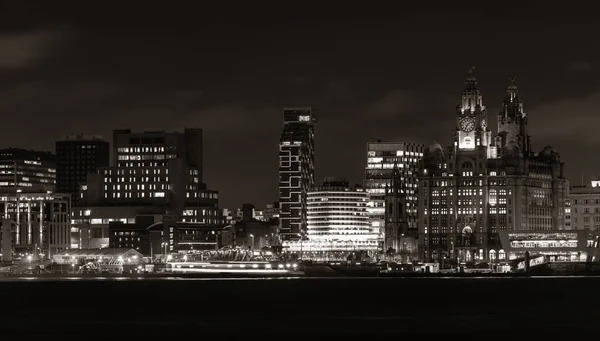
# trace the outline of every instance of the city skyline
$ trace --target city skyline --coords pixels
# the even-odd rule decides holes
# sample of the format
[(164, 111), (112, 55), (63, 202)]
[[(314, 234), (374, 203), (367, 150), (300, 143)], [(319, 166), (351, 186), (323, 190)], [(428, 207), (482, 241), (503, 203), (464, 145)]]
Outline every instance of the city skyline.
[[(574, 14), (560, 18), (565, 27), (546, 26), (553, 18), (537, 19), (528, 6), (519, 15), (507, 13), (473, 16), (471, 11), (445, 19), (419, 10), (403, 15), (353, 14), (353, 20), (339, 19), (325, 11), (321, 16), (302, 12), (273, 19), (263, 14), (254, 21), (219, 15), (197, 28), (182, 24), (186, 32), (135, 17), (128, 23), (119, 19), (102, 29), (69, 15), (50, 11), (34, 25), (28, 26), (25, 20), (0, 34), (0, 112), (8, 113), (0, 146), (51, 151), (55, 141), (65, 134), (101, 134), (107, 139), (115, 129), (182, 131), (184, 127), (199, 127), (205, 131), (205, 179), (220, 192), (221, 207), (237, 207), (248, 201), (260, 207), (277, 199), (277, 144), (282, 127), (281, 112), (285, 106), (312, 106), (321, 121), (316, 128), (316, 180), (329, 176), (343, 176), (353, 183), (363, 183), (367, 143), (372, 137), (390, 141), (449, 145), (455, 110), (468, 68), (473, 64), (489, 111), (492, 131), (497, 131), (494, 116), (500, 110), (509, 76), (515, 76), (531, 122), (535, 151), (550, 145), (560, 152), (570, 183), (579, 184), (582, 172), (586, 183), (600, 168), (600, 161), (585, 157), (595, 152), (595, 108), (600, 104), (595, 63), (599, 53), (592, 45), (594, 28)], [(16, 9), (12, 19), (16, 23), (28, 12)], [(311, 53), (290, 53), (305, 46)], [(253, 164), (240, 172), (239, 164)]]

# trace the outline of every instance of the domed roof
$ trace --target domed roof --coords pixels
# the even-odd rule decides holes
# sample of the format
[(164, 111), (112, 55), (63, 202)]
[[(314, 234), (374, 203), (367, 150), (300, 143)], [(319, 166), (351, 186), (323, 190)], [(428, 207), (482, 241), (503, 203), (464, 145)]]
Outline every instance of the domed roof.
[(555, 149), (551, 146), (546, 146), (541, 152), (540, 154), (542, 155), (549, 156), (553, 154), (557, 153)]
[(432, 151), (438, 150), (443, 151), (443, 149), (441, 145), (439, 143), (435, 142), (429, 146), (429, 150)]

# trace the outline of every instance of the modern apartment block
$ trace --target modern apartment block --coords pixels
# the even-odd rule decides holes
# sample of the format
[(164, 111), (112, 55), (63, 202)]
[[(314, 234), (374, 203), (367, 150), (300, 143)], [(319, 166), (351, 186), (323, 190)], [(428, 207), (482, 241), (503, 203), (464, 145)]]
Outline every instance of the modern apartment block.
[(309, 190), (314, 184), (315, 139), (314, 128), (316, 120), (310, 107), (302, 108), (287, 108), (283, 110), (284, 129), (281, 135), (279, 146), (279, 176), (280, 232), (284, 240), (290, 240), (302, 238), (306, 232), (307, 210), (307, 195)]

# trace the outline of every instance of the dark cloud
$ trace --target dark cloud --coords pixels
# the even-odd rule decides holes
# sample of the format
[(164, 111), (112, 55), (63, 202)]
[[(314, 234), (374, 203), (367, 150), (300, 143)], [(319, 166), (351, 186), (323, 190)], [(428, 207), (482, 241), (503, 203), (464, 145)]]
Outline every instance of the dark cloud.
[(277, 199), (277, 143), (282, 126), (281, 107), (310, 105), (316, 108), (320, 121), (317, 127), (317, 177), (342, 176), (359, 183), (364, 175), (366, 144), (372, 136), (388, 140), (449, 143), (455, 122), (454, 116), (468, 66), (475, 65), (492, 123), (500, 107), (510, 75), (516, 75), (530, 120), (534, 144), (540, 149), (545, 145), (554, 145), (568, 162), (569, 176), (594, 172), (600, 165), (585, 160), (597, 141), (592, 127), (600, 124), (594, 109), (599, 105), (597, 72), (589, 62), (598, 59), (600, 52), (592, 43), (600, 25), (579, 15), (564, 12), (558, 22), (548, 6), (545, 18), (531, 4), (519, 6), (519, 12), (491, 10), (475, 15), (472, 7), (426, 10), (409, 6), (400, 15), (384, 8), (304, 10), (258, 7), (229, 12), (206, 7), (202, 12), (121, 5), (118, 12), (109, 4), (77, 13), (54, 4), (36, 10), (28, 5), (12, 3), (0, 35), (0, 111), (4, 114), (2, 145), (50, 150), (56, 137), (68, 133), (111, 134), (111, 129), (128, 127), (137, 130), (180, 130), (187, 126), (205, 128), (205, 179), (209, 186), (220, 190), (223, 206), (236, 206), (249, 201), (260, 206)]

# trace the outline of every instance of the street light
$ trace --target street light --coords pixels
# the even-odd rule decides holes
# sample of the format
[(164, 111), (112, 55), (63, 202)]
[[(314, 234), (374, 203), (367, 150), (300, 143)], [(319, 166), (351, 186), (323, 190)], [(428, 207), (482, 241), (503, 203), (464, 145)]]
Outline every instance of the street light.
[(252, 241), (250, 245), (251, 245), (251, 248), (253, 251), (254, 247), (254, 236), (255, 235), (251, 234), (249, 236), (253, 239), (251, 239)]

